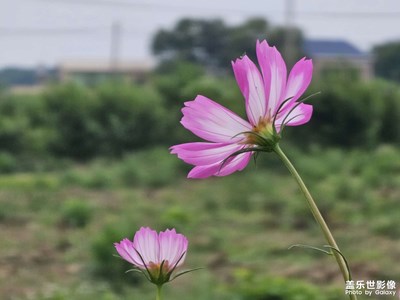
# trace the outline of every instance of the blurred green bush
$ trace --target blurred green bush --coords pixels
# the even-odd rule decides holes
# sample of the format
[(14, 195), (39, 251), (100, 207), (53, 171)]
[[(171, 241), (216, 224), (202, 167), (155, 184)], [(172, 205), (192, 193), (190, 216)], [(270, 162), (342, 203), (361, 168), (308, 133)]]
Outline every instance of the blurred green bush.
[[(228, 78), (220, 76), (207, 74), (200, 66), (180, 62), (172, 64), (160, 66), (147, 83), (139, 85), (120, 81), (109, 81), (90, 87), (74, 83), (51, 84), (42, 94), (32, 95), (15, 95), (4, 92), (0, 94), (0, 173), (40, 168), (37, 161), (51, 168), (58, 168), (57, 163), (51, 163), (52, 158), (84, 161), (100, 157), (123, 157), (126, 153), (161, 145), (166, 148), (175, 143), (197, 140), (191, 133), (179, 125), (183, 102), (194, 99), (198, 94), (202, 94), (226, 106), (240, 115), (244, 117), (244, 100), (232, 76)], [(351, 85), (347, 76), (326, 76), (322, 78), (316, 78), (306, 94), (321, 91), (321, 93), (308, 101), (314, 105), (314, 113), (310, 123), (292, 130), (288, 128), (284, 133), (286, 141), (291, 141), (294, 146), (310, 149), (314, 147), (337, 147), (367, 149), (372, 149), (383, 143), (400, 145), (400, 88), (390, 83), (380, 80), (365, 82), (351, 77)]]
[(85, 226), (89, 223), (92, 216), (93, 208), (83, 199), (70, 198), (65, 201), (62, 205), (61, 210), (61, 220), (62, 225), (69, 227), (75, 228), (81, 228)]
[(314, 285), (308, 284), (303, 281), (276, 277), (257, 277), (252, 274), (250, 270), (240, 269), (235, 271), (235, 275), (237, 283), (235, 289), (239, 300), (335, 300), (339, 300), (340, 291), (329, 293), (320, 289)]
[(111, 286), (116, 289), (120, 289), (123, 287), (124, 283), (133, 286), (141, 284), (144, 281), (141, 274), (134, 272), (127, 273), (128, 270), (132, 269), (132, 265), (127, 262), (118, 256), (113, 243), (119, 242), (124, 238), (134, 238), (128, 235), (132, 235), (131, 227), (124, 224), (112, 224), (104, 227), (93, 237), (92, 242), (91, 251), (93, 260), (92, 265), (93, 274), (110, 283)]
[(354, 79), (350, 81), (345, 77), (332, 77), (316, 79), (314, 84), (308, 89), (308, 93), (321, 91), (321, 93), (312, 98), (308, 102), (314, 105), (314, 112), (310, 123), (288, 132), (290, 139), (300, 146), (320, 145), (325, 147), (330, 146), (349, 148), (369, 149), (377, 147), (380, 143), (389, 143), (399, 145), (400, 141), (400, 100), (400, 89), (394, 84), (380, 80), (375, 80), (366, 82)]

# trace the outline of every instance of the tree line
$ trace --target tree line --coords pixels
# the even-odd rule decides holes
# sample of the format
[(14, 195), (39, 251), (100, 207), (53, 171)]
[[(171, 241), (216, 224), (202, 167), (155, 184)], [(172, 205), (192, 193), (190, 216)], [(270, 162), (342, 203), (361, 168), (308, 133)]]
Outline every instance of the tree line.
[[(276, 37), (271, 43), (283, 43), (279, 28), (274, 28), (261, 19), (254, 19), (237, 26), (227, 26), (222, 21), (181, 20), (172, 31), (160, 31), (155, 35), (153, 47), (156, 54), (163, 57), (162, 62), (149, 76), (146, 83), (136, 84), (122, 80), (109, 80), (90, 86), (72, 82), (50, 84), (43, 92), (33, 95), (13, 95), (5, 89), (0, 89), (0, 166), (13, 159), (19, 163), (51, 158), (62, 158), (84, 161), (97, 157), (120, 157), (126, 153), (159, 145), (167, 148), (171, 145), (193, 140), (193, 136), (179, 124), (183, 102), (193, 99), (199, 94), (209, 97), (244, 117), (244, 101), (230, 68), (230, 60), (239, 55), (243, 45), (254, 46), (255, 38), (265, 38), (265, 31)], [(306, 94), (322, 92), (308, 101), (314, 105), (314, 112), (311, 122), (294, 130), (286, 129), (284, 140), (304, 148), (316, 145), (323, 147), (372, 148), (382, 143), (400, 145), (400, 89), (393, 83), (378, 79), (364, 83), (350, 72), (343, 70), (338, 73), (315, 76)], [(301, 41), (302, 36), (299, 31), (297, 40)], [(210, 31), (216, 36), (207, 36)], [(224, 35), (225, 39), (221, 40), (219, 35)], [(248, 48), (249, 54), (255, 48)]]

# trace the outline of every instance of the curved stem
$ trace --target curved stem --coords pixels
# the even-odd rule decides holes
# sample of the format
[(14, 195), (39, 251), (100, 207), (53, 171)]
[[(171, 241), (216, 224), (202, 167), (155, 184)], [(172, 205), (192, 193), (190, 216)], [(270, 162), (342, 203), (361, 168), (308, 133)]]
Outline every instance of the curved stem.
[(161, 294), (162, 285), (157, 285), (157, 289), (156, 300), (160, 300), (162, 299)]
[[(306, 199), (310, 209), (315, 219), (319, 225), (329, 246), (338, 251), (333, 251), (333, 254), (336, 260), (342, 274), (344, 281), (350, 280), (350, 272), (347, 267), (346, 262), (340, 254), (340, 250), (327, 224), (324, 219), (311, 195), (299, 174), (290, 161), (281, 149), (278, 144), (274, 147), (274, 151), (279, 157), (293, 176), (304, 195)], [(356, 295), (349, 295), (350, 299), (355, 300), (357, 299)]]

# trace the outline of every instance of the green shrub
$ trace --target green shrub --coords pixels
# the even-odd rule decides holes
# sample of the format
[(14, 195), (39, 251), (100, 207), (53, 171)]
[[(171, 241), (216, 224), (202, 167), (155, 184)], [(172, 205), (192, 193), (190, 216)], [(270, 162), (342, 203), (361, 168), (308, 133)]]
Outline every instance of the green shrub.
[(143, 279), (140, 274), (133, 272), (125, 273), (132, 268), (132, 265), (119, 257), (113, 244), (120, 241), (124, 238), (133, 238), (132, 233), (125, 224), (115, 224), (113, 225), (108, 225), (105, 227), (93, 238), (91, 250), (93, 259), (93, 271), (95, 275), (107, 281), (115, 288), (119, 288), (127, 283), (130, 285), (137, 285), (141, 283)]
[(14, 155), (25, 154), (42, 154), (41, 151), (47, 147), (50, 135), (44, 135), (40, 137), (36, 133), (42, 130), (46, 130), (45, 119), (47, 114), (43, 104), (43, 100), (42, 97), (35, 95), (24, 95), (24, 96), (8, 94), (0, 94), (0, 151), (9, 152)]
[(236, 290), (240, 300), (338, 300), (344, 298), (339, 291), (334, 291), (328, 293), (322, 289), (303, 281), (276, 277), (255, 277), (247, 270), (236, 270), (235, 274), (237, 282), (235, 289)]
[(48, 125), (54, 132), (53, 139), (49, 145), (51, 153), (58, 156), (69, 157), (79, 160), (85, 160), (97, 154), (98, 150), (98, 126), (94, 120), (94, 111), (97, 103), (94, 94), (89, 89), (79, 85), (70, 83), (62, 85), (54, 86), (45, 91), (43, 98), (46, 106), (45, 108), (48, 115)]
[(153, 187), (160, 187), (175, 181), (180, 173), (181, 175), (180, 168), (181, 162), (174, 156), (170, 154), (166, 148), (154, 148), (152, 149), (144, 150), (127, 156), (121, 161), (116, 172), (124, 185), (139, 185)]
[(395, 86), (379, 80), (367, 82), (354, 80), (350, 85), (346, 79), (340, 78), (328, 79), (318, 81), (308, 89), (309, 93), (320, 91), (322, 93), (307, 101), (313, 104), (314, 110), (311, 122), (294, 130), (287, 129), (287, 133), (292, 141), (296, 141), (296, 145), (308, 146), (313, 144), (351, 148), (372, 148), (382, 142), (389, 143), (400, 143), (400, 125), (397, 121), (400, 117), (400, 90)]
[(172, 206), (163, 211), (161, 218), (161, 223), (164, 225), (161, 227), (168, 228), (176, 228), (178, 232), (179, 231), (180, 231), (188, 226), (191, 222), (191, 216), (185, 209), (180, 206)]
[(96, 146), (100, 154), (108, 156), (118, 156), (128, 151), (140, 149), (156, 144), (165, 143), (167, 135), (166, 126), (167, 114), (161, 97), (155, 90), (146, 86), (137, 86), (131, 85), (121, 82), (109, 82), (98, 87), (95, 91), (98, 103), (93, 113), (94, 120), (97, 125), (98, 135), (99, 140)]
[(400, 213), (400, 209), (392, 208), (391, 210), (387, 209), (384, 213), (374, 217), (374, 221), (371, 225), (373, 232), (379, 235), (384, 236), (395, 239), (400, 235), (400, 222), (398, 217)]
[(397, 178), (399, 178), (400, 166), (400, 161), (398, 158), (398, 151), (395, 147), (384, 145), (379, 147), (374, 151), (372, 155), (366, 158), (364, 162), (364, 166), (362, 170), (362, 176), (367, 182), (373, 186), (378, 186), (395, 187), (398, 182), (396, 183)]
[(0, 223), (12, 220), (16, 217), (15, 212), (17, 209), (15, 204), (10, 202), (0, 202)]
[(6, 152), (0, 152), (0, 173), (10, 173), (16, 171), (18, 167), (18, 163), (16, 158), (11, 154)]
[(90, 221), (93, 212), (92, 208), (89, 204), (85, 199), (80, 199), (73, 198), (66, 200), (63, 204), (61, 208), (61, 222), (67, 226), (80, 228), (86, 226)]
[[(184, 98), (183, 91), (185, 87), (203, 77), (205, 72), (201, 66), (185, 62), (171, 62), (169, 63), (165, 63), (159, 66), (158, 70), (156, 70), (153, 80), (153, 85), (157, 91), (161, 94), (166, 101), (169, 107), (174, 107), (178, 108), (183, 105), (183, 102), (189, 100)], [(193, 95), (189, 95), (189, 97), (193, 97)]]
[(213, 76), (208, 75), (193, 81), (188, 84), (182, 91), (183, 99), (189, 100), (194, 100), (197, 95), (202, 95), (207, 97), (215, 101), (228, 108), (232, 111), (244, 117), (245, 117), (245, 102), (243, 96), (240, 91), (236, 83), (233, 78), (229, 78), (229, 79)]

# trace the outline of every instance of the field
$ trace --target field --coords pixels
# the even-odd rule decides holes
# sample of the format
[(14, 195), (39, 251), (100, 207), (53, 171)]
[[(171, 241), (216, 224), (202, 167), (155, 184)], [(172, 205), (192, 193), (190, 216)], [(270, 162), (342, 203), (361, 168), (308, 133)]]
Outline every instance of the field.
[[(185, 275), (165, 287), (165, 299), (185, 299), (190, 300), (213, 299), (304, 300), (344, 299), (344, 285), (334, 259), (330, 256), (312, 250), (297, 248), (287, 250), (292, 244), (304, 244), (321, 247), (325, 242), (307, 207), (306, 203), (292, 178), (273, 154), (259, 156), (256, 165), (250, 164), (245, 171), (228, 177), (203, 180), (185, 179), (188, 168), (164, 148), (153, 148), (123, 156), (121, 160), (97, 159), (85, 164), (69, 163), (52, 170), (4, 174), (0, 178), (0, 229), (2, 240), (0, 247), (0, 298), (5, 300), (28, 299), (108, 299), (154, 299), (154, 289), (140, 274), (124, 272), (131, 268), (116, 256), (113, 244), (124, 237), (131, 237), (142, 226), (149, 226), (159, 230), (173, 227), (187, 236), (190, 243), (185, 268), (203, 267), (204, 269)], [(305, 152), (283, 145), (306, 182), (350, 263), (354, 280), (394, 280), (400, 284), (400, 217), (400, 170), (399, 149), (389, 146), (381, 146), (371, 150), (315, 149)]]

